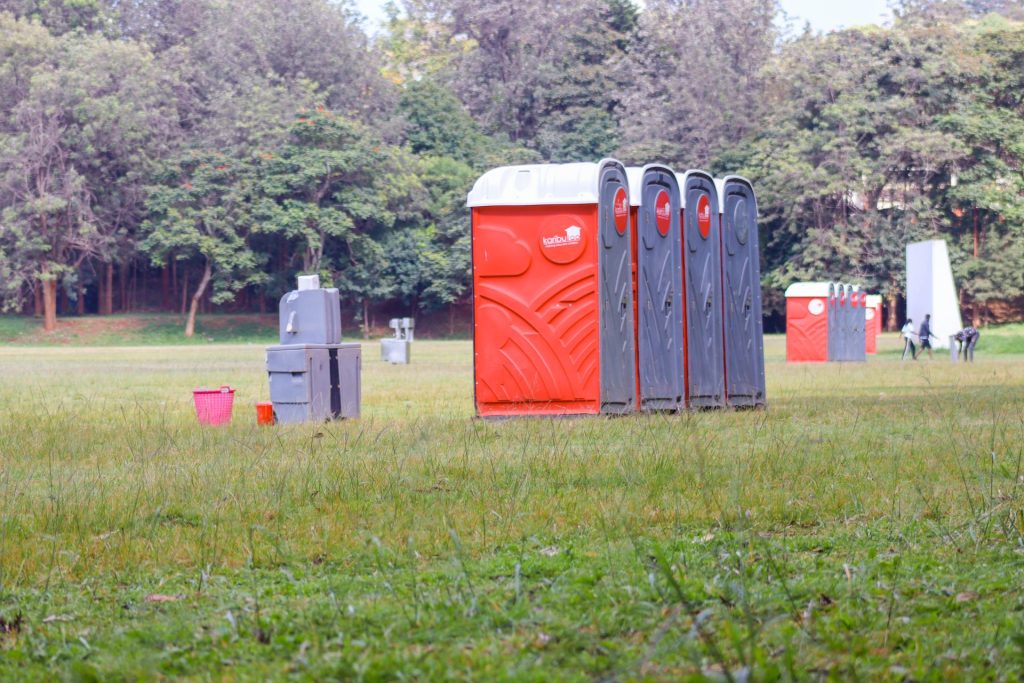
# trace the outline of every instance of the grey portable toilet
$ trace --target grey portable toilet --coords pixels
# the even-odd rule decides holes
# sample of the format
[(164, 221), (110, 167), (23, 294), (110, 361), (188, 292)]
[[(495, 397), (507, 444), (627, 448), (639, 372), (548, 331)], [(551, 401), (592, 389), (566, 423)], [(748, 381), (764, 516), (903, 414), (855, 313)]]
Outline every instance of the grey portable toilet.
[(836, 289), (836, 319), (835, 342), (835, 356), (831, 360), (843, 362), (847, 359), (849, 317), (847, 308), (848, 286), (844, 283), (838, 283)]
[(280, 344), (266, 349), (266, 367), (275, 419), (279, 423), (292, 423), (341, 417), (358, 417), (360, 413), (361, 379), (361, 349), (359, 344), (342, 344), (338, 290), (320, 288), (318, 276), (300, 276), (298, 289), (283, 295), (280, 304)]
[(839, 284), (831, 281), (828, 286), (827, 313), (827, 359), (829, 362), (839, 360), (838, 331), (839, 322), (838, 319), (839, 311), (838, 313)]
[(704, 171), (691, 170), (683, 174), (680, 181), (683, 214), (682, 227), (683, 273), (685, 306), (685, 372), (687, 387), (687, 405), (692, 408), (712, 408), (725, 406), (725, 370), (723, 332), (722, 269), (718, 195), (713, 177)]
[(867, 326), (865, 302), (865, 291), (858, 285), (854, 285), (850, 303), (851, 307), (850, 313), (851, 319), (850, 331), (851, 331), (849, 354), (849, 360), (853, 362), (866, 362), (867, 358), (866, 349), (866, 330)]
[(728, 176), (721, 181), (719, 192), (721, 217), (722, 265), (724, 308), (725, 362), (726, 399), (729, 405), (737, 407), (751, 407), (766, 404), (766, 392), (760, 272), (760, 257), (756, 198), (751, 182), (739, 176)]
[(598, 215), (599, 253), (598, 258), (600, 333), (601, 412), (607, 414), (623, 414), (633, 412), (639, 403), (636, 394), (636, 343), (632, 268), (633, 250), (631, 243), (632, 223), (629, 208), (629, 183), (625, 167), (615, 160), (603, 160), (600, 165)]
[(681, 197), (675, 173), (665, 166), (647, 165), (639, 173), (632, 171), (634, 177), (639, 176), (639, 187), (633, 194), (633, 203), (637, 208), (637, 294), (638, 322), (637, 339), (639, 362), (638, 367), (640, 406), (642, 410), (679, 410), (685, 406), (685, 396), (683, 335), (684, 317), (682, 290), (681, 228)]

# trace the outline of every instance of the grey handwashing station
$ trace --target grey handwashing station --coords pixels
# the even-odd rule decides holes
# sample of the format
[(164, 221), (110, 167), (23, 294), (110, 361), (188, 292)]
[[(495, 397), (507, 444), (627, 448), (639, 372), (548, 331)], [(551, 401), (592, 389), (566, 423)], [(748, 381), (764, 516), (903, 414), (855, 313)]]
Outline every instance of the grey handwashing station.
[(280, 303), (280, 345), (267, 347), (266, 363), (275, 418), (278, 423), (292, 423), (359, 417), (361, 388), (361, 350), (358, 343), (341, 344), (340, 302), (338, 290), (320, 288), (318, 275), (298, 277), (298, 289), (283, 296)]

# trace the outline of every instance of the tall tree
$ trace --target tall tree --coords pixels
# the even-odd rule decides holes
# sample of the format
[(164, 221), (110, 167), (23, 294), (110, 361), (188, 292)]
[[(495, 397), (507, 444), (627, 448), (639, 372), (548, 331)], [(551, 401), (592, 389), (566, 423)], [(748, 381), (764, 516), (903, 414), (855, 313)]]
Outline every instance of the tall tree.
[[(157, 67), (146, 49), (136, 44), (110, 40), (98, 34), (69, 33), (57, 39), (47, 38), (37, 25), (0, 16), (4, 24), (3, 38), (25, 54), (35, 54), (35, 64), (20, 59), (11, 77), (13, 101), (0, 126), (5, 143), (0, 148), (0, 193), (6, 194), (5, 229), (17, 232), (21, 264), (35, 263), (34, 269), (20, 269), (24, 277), (38, 279), (44, 291), (45, 324), (48, 330), (55, 326), (57, 286), (62, 278), (73, 277), (86, 259), (111, 260), (113, 251), (129, 246), (143, 207), (143, 187), (157, 160), (169, 152), (177, 132), (177, 112), (172, 100), (173, 84)], [(21, 46), (24, 41), (47, 49), (27, 49)]]
[(148, 201), (149, 217), (142, 225), (143, 239), (141, 247), (155, 265), (163, 265), (169, 258), (196, 266), (200, 274), (191, 298), (184, 333), (187, 338), (193, 336), (199, 306), (209, 287), (213, 289), (211, 299), (215, 304), (231, 301), (239, 290), (250, 285), (258, 285), (267, 278), (261, 267), (266, 257), (252, 249), (250, 239), (257, 178), (252, 163), (217, 152), (194, 150), (167, 164), (160, 176), (160, 185), (151, 186)]
[(765, 89), (759, 72), (770, 60), (777, 35), (774, 23), (777, 11), (777, 0), (650, 0), (640, 18), (638, 36), (629, 48), (629, 57), (623, 62), (624, 80), (633, 85), (626, 90), (622, 115), (623, 143), (619, 155), (638, 164), (657, 158), (683, 168), (707, 167), (722, 153), (759, 127), (760, 101)]

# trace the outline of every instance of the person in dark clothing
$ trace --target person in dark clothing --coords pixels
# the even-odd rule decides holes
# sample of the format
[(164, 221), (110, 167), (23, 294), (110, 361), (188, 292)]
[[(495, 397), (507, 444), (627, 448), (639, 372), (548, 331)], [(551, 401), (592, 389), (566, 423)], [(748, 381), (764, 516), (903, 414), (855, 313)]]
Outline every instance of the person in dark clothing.
[(922, 323), (920, 326), (918, 336), (919, 337), (920, 349), (915, 357), (915, 361), (927, 348), (929, 358), (933, 359), (932, 347), (930, 342), (931, 338), (939, 339), (931, 332), (930, 325), (930, 314), (926, 314)]
[(980, 332), (972, 326), (968, 326), (954, 334), (954, 338), (958, 343), (958, 359), (962, 353), (964, 362), (973, 362), (975, 345), (980, 337)]

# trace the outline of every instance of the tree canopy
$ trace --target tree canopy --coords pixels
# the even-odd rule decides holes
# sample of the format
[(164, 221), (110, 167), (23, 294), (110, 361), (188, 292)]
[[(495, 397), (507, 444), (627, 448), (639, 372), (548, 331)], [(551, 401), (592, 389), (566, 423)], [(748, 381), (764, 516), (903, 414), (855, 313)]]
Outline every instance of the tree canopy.
[(315, 272), (341, 290), (346, 305), (368, 324), (373, 304), (431, 311), (464, 301), (469, 291), (469, 219), (463, 200), (475, 177), (493, 165), (619, 158), (632, 165), (660, 161), (678, 168), (742, 173), (753, 181), (760, 197), (766, 310), (779, 310), (781, 289), (797, 279), (845, 278), (889, 296), (891, 323), (904, 288), (904, 246), (913, 239), (946, 238), (964, 303), (983, 313), (987, 303), (1024, 296), (1024, 9), (1016, 0), (906, 0), (896, 4), (893, 22), (823, 34), (787, 29), (773, 0), (581, 0), (572, 3), (531, 0), (403, 0), (389, 4), (386, 30), (371, 36), (350, 2), (315, 0), (0, 0), (0, 305), (5, 311), (38, 310), (52, 328), (58, 311), (109, 312), (130, 306), (130, 291), (142, 305), (187, 310), (190, 334), (198, 311), (210, 305), (261, 308), (288, 288), (297, 272)]

